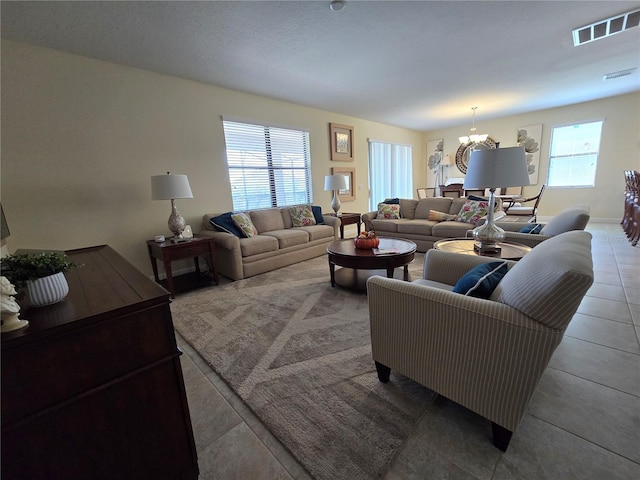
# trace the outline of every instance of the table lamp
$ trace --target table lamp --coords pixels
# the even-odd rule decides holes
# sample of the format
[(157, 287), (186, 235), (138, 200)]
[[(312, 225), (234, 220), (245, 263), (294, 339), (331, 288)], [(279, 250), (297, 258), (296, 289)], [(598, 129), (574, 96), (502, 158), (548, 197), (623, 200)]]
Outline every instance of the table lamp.
[(347, 188), (345, 176), (337, 174), (335, 175), (329, 175), (325, 176), (325, 180), (324, 191), (333, 191), (334, 195), (331, 202), (331, 206), (337, 216), (340, 216), (339, 211), (341, 203), (338, 197), (339, 190), (343, 190)]
[(168, 221), (169, 230), (173, 233), (172, 243), (176, 243), (186, 241), (182, 234), (186, 226), (186, 222), (176, 208), (175, 199), (182, 198), (193, 198), (192, 192), (186, 175), (173, 175), (169, 172), (165, 175), (151, 176), (152, 200), (171, 200), (172, 211)]
[(470, 155), (468, 168), (464, 182), (464, 189), (488, 188), (490, 192), (488, 213), (486, 223), (473, 229), (473, 237), (476, 241), (474, 247), (478, 252), (496, 252), (500, 250), (499, 243), (505, 239), (504, 230), (494, 224), (495, 194), (496, 188), (522, 186), (529, 185), (529, 178), (524, 146), (481, 150), (473, 150)]

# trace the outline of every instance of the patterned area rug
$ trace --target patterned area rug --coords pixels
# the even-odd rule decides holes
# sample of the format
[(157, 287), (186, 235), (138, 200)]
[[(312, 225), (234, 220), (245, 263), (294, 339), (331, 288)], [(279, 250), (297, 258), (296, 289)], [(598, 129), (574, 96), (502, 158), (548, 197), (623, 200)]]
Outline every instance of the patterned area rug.
[[(330, 285), (326, 255), (318, 258), (251, 278), (179, 296), (171, 306), (176, 329), (243, 400), (315, 479), (370, 479), (381, 478), (422, 412), (433, 400), (435, 394), (411, 381), (397, 377), (386, 385), (378, 381), (371, 355), (367, 295)], [(423, 254), (419, 254), (409, 267), (413, 279), (421, 274)]]

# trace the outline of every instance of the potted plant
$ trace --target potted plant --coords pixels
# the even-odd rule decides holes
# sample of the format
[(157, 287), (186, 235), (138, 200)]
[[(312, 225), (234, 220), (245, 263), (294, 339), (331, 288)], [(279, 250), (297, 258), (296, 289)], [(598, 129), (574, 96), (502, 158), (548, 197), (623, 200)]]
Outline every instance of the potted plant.
[(80, 265), (71, 261), (63, 254), (55, 252), (43, 252), (41, 253), (27, 253), (10, 255), (0, 260), (2, 273), (20, 292), (21, 297), (24, 293), (24, 289), (29, 292), (31, 306), (44, 306), (56, 303), (64, 299), (69, 291), (68, 284), (64, 273), (71, 269)]

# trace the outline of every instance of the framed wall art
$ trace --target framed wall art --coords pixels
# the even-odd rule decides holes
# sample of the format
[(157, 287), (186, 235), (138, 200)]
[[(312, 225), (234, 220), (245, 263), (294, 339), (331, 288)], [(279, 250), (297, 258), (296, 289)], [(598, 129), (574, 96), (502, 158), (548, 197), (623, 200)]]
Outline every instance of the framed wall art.
[(529, 176), (530, 185), (537, 185), (540, 160), (540, 148), (542, 133), (542, 124), (519, 127), (517, 130), (517, 144), (525, 148), (526, 159)]
[(353, 142), (353, 127), (351, 126), (330, 123), (330, 137), (331, 159), (333, 161), (354, 161), (353, 151), (354, 153)]
[(355, 168), (347, 168), (335, 167), (331, 169), (332, 171), (332, 175), (344, 175), (346, 178), (346, 189), (338, 191), (338, 196), (341, 201), (353, 201), (356, 199), (355, 192)]

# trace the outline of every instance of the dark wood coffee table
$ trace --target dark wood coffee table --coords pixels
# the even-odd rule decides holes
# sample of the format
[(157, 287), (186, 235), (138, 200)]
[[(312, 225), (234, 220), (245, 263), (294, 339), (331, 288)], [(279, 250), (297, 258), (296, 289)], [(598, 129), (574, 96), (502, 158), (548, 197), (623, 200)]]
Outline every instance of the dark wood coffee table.
[[(366, 290), (366, 281), (368, 277), (375, 275), (385, 275), (389, 278), (394, 278), (395, 268), (404, 267), (402, 277), (405, 281), (409, 281), (408, 265), (414, 259), (416, 244), (410, 241), (397, 239), (381, 238), (379, 248), (383, 250), (396, 250), (392, 253), (377, 255), (370, 249), (356, 249), (354, 239), (341, 240), (330, 243), (327, 247), (329, 267), (332, 286), (338, 285), (357, 290)], [(336, 265), (342, 267), (336, 271)]]
[[(440, 240), (434, 243), (433, 248), (437, 250), (470, 255), (479, 255), (474, 249), (475, 240), (468, 238), (453, 238)], [(524, 255), (533, 249), (526, 245), (514, 242), (505, 241), (500, 243), (501, 251), (494, 253), (486, 252), (481, 255), (503, 259), (514, 260), (520, 260)]]

